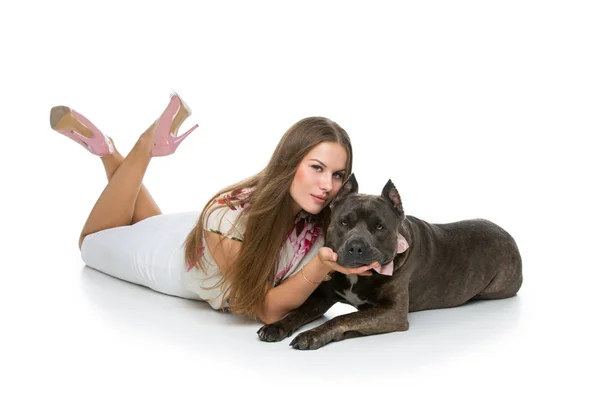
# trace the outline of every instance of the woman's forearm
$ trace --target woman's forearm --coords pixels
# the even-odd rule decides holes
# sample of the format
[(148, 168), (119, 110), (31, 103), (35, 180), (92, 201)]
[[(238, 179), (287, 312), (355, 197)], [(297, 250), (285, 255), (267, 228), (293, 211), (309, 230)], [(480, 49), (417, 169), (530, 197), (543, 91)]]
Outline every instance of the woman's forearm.
[(328, 266), (324, 264), (320, 261), (319, 256), (315, 256), (312, 260), (303, 267), (303, 270), (282, 282), (280, 285), (269, 290), (266, 295), (264, 310), (258, 317), (266, 323), (272, 323), (284, 317), (286, 314), (302, 305), (307, 298), (312, 294), (319, 284), (331, 270)]

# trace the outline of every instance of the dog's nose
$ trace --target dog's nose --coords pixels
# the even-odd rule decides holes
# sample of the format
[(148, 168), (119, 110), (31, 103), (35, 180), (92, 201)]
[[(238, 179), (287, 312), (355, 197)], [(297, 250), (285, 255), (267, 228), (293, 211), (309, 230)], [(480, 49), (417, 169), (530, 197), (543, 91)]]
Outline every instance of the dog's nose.
[(365, 245), (362, 241), (358, 240), (353, 240), (348, 244), (347, 249), (348, 253), (353, 256), (362, 256), (365, 249)]

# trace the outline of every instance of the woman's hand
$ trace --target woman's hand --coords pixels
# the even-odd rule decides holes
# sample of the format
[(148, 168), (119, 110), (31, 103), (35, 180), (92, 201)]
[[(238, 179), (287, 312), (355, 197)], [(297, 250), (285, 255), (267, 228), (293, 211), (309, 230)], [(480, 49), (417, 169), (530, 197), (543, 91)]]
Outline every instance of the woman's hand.
[(371, 276), (372, 272), (369, 270), (380, 265), (376, 262), (369, 265), (358, 267), (347, 267), (341, 266), (337, 264), (337, 260), (338, 256), (331, 248), (325, 247), (319, 248), (318, 256), (321, 263), (325, 265), (331, 269), (344, 274), (357, 274), (361, 276)]

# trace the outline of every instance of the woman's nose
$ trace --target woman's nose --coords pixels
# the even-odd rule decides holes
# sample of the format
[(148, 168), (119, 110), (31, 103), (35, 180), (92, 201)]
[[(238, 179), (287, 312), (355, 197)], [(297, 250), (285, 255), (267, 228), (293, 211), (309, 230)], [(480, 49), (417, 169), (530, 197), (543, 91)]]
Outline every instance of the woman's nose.
[(330, 192), (333, 186), (332, 181), (332, 177), (330, 176), (326, 176), (324, 175), (321, 180), (320, 187), (321, 189)]

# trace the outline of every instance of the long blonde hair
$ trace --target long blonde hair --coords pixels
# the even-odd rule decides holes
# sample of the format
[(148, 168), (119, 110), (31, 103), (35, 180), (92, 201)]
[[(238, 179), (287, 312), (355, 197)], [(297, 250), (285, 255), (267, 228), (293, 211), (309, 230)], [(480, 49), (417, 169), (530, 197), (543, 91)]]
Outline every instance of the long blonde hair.
[[(285, 236), (291, 228), (290, 224), (293, 220), (290, 188), (298, 166), (304, 157), (316, 146), (324, 142), (338, 143), (346, 150), (347, 156), (345, 178), (352, 174), (352, 149), (350, 140), (345, 130), (336, 123), (324, 117), (310, 117), (301, 120), (290, 127), (282, 137), (266, 167), (254, 176), (222, 189), (208, 201), (200, 215), (197, 225), (189, 234), (185, 243), (185, 258), (187, 264), (204, 270), (200, 255), (203, 249), (203, 239), (204, 223), (207, 214), (219, 208), (247, 203), (238, 218), (245, 218), (246, 224), (244, 238), (236, 261), (222, 272), (224, 277), (221, 282), (228, 285), (225, 298), (230, 298), (230, 312), (256, 318), (256, 313), (263, 308), (266, 291), (272, 284), (282, 243)], [(246, 196), (230, 197), (225, 204), (216, 204), (215, 200), (230, 192), (251, 189)], [(329, 207), (325, 207), (317, 216), (323, 225), (323, 232), (327, 231), (330, 212)]]

